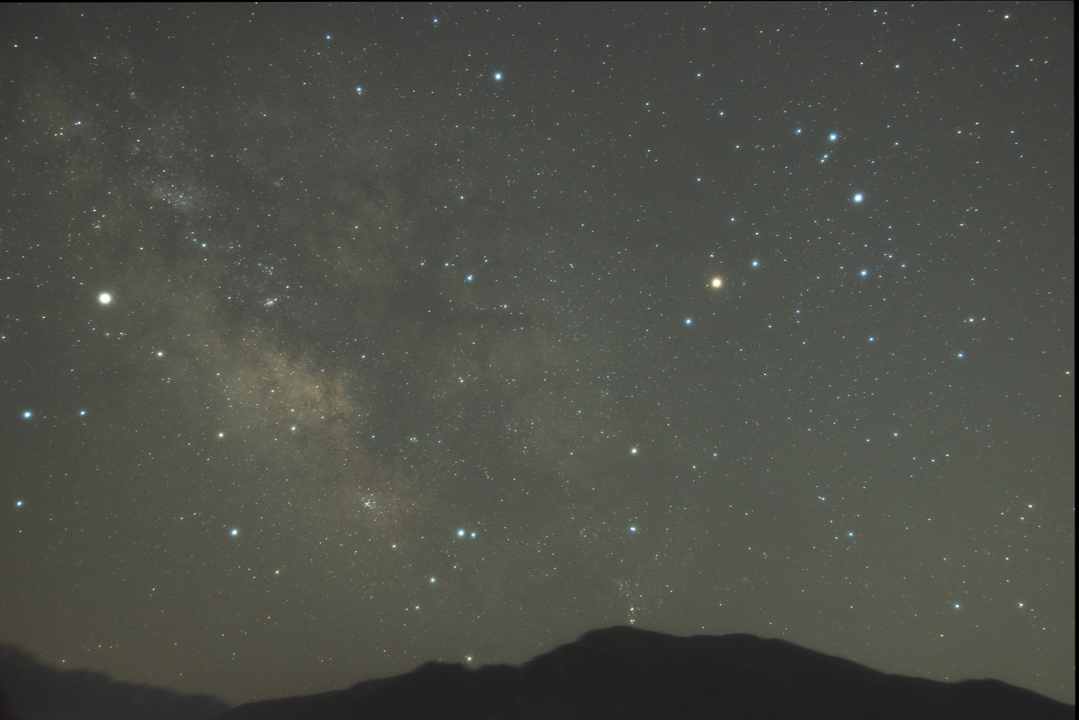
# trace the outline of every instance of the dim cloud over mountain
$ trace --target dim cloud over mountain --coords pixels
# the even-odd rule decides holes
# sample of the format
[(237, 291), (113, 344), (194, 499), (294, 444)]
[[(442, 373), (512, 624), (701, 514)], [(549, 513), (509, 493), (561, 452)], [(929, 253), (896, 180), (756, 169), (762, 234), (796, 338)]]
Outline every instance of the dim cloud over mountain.
[(0, 720), (211, 720), (221, 715), (228, 707), (224, 702), (206, 695), (188, 695), (157, 687), (116, 681), (102, 673), (79, 669), (59, 670), (36, 662), (32, 656), (14, 647), (0, 644)]

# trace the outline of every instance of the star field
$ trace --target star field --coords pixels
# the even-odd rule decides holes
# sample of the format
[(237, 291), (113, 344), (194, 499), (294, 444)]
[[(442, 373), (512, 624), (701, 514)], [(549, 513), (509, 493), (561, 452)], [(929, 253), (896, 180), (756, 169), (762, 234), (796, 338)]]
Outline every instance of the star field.
[(0, 13), (0, 448), (0, 638), (56, 666), (101, 669), (121, 678), (241, 701), (336, 689), (438, 660), (472, 665), (523, 661), (594, 628), (623, 623), (678, 634), (749, 632), (788, 640), (888, 671), (940, 679), (994, 677), (1074, 704), (1074, 186), (1072, 5), (738, 5), (718, 7), (406, 6), (5, 7)]

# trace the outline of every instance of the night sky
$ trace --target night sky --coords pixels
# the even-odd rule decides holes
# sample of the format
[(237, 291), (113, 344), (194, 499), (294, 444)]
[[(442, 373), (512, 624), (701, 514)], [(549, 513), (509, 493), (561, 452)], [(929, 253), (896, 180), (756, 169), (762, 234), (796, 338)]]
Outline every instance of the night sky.
[(239, 701), (335, 689), (433, 661), (517, 664), (593, 629), (622, 623), (682, 635), (748, 632), (787, 640), (888, 671), (947, 680), (987, 676), (1075, 702), (1073, 9), (1072, 4), (740, 5), (3, 7), (0, 22), (0, 636), (50, 664)]

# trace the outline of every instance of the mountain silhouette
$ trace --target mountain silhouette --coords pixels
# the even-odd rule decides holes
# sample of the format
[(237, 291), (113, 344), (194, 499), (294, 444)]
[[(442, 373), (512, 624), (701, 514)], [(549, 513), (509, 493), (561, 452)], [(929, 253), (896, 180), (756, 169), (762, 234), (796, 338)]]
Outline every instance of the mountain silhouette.
[(745, 634), (681, 637), (623, 626), (594, 631), (520, 666), (498, 665), (471, 670), (459, 664), (429, 662), (408, 673), (389, 678), (362, 682), (340, 691), (248, 703), (225, 712), (219, 720), (541, 720), (560, 718), (575, 720), (764, 720), (797, 718), (801, 720), (996, 720), (1050, 720), (1076, 717), (1074, 707), (996, 680), (968, 680), (951, 683), (882, 673), (850, 661), (813, 651), (784, 641)]

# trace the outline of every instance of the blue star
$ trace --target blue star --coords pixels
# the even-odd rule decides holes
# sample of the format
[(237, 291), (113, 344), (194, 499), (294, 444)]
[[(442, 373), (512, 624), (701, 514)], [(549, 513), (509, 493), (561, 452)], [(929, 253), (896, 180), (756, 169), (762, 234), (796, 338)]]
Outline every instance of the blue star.
[(863, 194), (859, 193), (858, 193), (853, 196), (853, 201), (856, 203), (861, 203), (863, 199)]
[(495, 72), (493, 75), (493, 79), (496, 81), (501, 81), (503, 77), (502, 73), (500, 72)]
[(27, 410), (23, 412), (23, 418), (25, 419), (29, 419), (33, 417), (33, 415), (32, 411), (28, 410)]
[(687, 317), (684, 322), (687, 326), (692, 324), (693, 320), (692, 319)]

